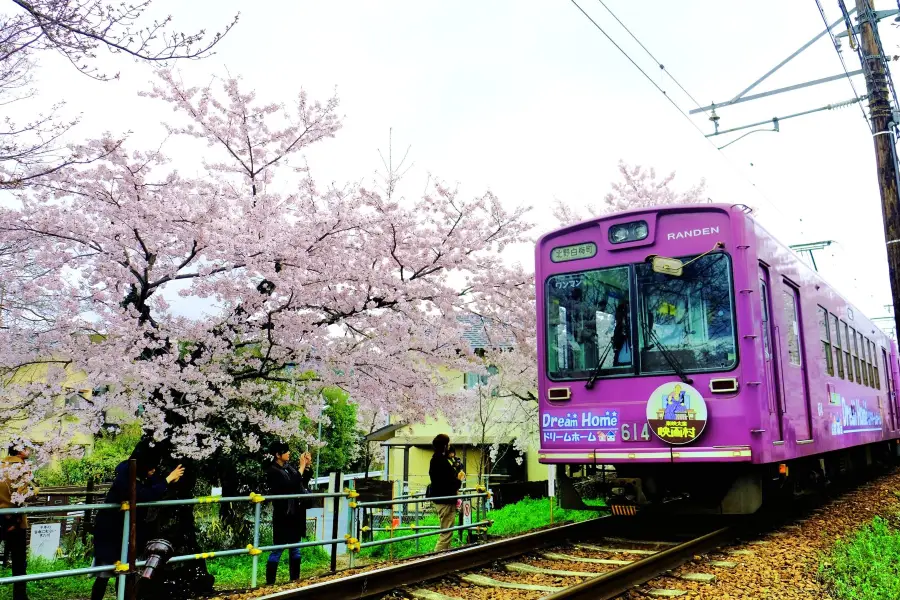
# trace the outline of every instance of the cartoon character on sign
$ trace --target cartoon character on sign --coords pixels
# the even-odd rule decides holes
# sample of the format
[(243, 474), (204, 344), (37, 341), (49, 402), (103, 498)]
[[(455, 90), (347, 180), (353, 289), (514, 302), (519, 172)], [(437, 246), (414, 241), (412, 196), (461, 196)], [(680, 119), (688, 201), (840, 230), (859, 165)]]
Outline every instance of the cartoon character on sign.
[(669, 420), (682, 420), (687, 418), (687, 396), (685, 391), (681, 389), (681, 385), (676, 385), (674, 389), (664, 398), (664, 419)]
[(689, 384), (678, 382), (669, 382), (658, 387), (651, 395), (646, 406), (647, 421), (651, 429), (658, 438), (666, 443), (680, 445), (690, 443), (700, 437), (707, 423), (707, 410), (705, 402), (701, 394)]

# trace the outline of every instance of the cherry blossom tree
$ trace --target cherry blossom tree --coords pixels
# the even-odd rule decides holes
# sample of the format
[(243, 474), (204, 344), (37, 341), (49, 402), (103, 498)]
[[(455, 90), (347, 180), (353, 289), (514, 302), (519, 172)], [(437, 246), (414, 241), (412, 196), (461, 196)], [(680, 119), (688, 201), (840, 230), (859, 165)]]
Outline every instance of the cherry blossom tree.
[(476, 481), (481, 484), (507, 452), (513, 451), (518, 454), (516, 461), (521, 465), (523, 453), (532, 448), (536, 441), (539, 426), (536, 369), (537, 363), (532, 344), (524, 348), (513, 347), (479, 352), (473, 359), (469, 372), (477, 376), (476, 384), (468, 389), (464, 398), (466, 419), (462, 431), (473, 438), (481, 451), (475, 474)]
[[(210, 36), (206, 32), (184, 33), (171, 30), (172, 16), (151, 20), (144, 15), (151, 6), (151, 0), (130, 4), (113, 4), (98, 0), (6, 0), (7, 11), (0, 12), (0, 106), (8, 106), (17, 102), (33, 100), (37, 94), (33, 86), (38, 55), (52, 53), (59, 54), (81, 73), (98, 80), (118, 79), (118, 73), (108, 75), (98, 65), (98, 51), (102, 49), (140, 61), (163, 65), (178, 59), (199, 59), (211, 54), (213, 48), (236, 23), (237, 17), (221, 31)], [(21, 120), (7, 115), (0, 124), (0, 189), (14, 189), (28, 184), (36, 178), (68, 165), (83, 163), (103, 156), (65, 145), (64, 137), (79, 120), (60, 117), (61, 101), (44, 112), (26, 112)]]
[[(322, 188), (290, 160), (338, 131), (337, 98), (317, 103), (302, 92), (290, 106), (260, 102), (231, 78), (217, 87), (186, 87), (166, 71), (147, 96), (169, 103), (182, 120), (167, 127), (171, 138), (198, 141), (208, 147), (200, 176), (186, 176), (172, 166), (161, 151), (129, 151), (122, 142), (106, 138), (87, 143), (86, 151), (106, 154), (101, 161), (59, 169), (18, 193), (19, 207), (0, 209), (0, 245), (27, 244), (29, 259), (5, 264), (6, 294), (18, 300), (2, 306), (4, 327), (0, 332), (0, 366), (9, 373), (36, 363), (47, 367), (47, 377), (8, 385), (5, 393), (19, 398), (31, 422), (39, 421), (66, 387), (66, 374), (76, 369), (87, 376), (81, 387), (103, 391), (84, 402), (83, 423), (96, 429), (109, 409), (138, 414), (157, 440), (168, 440), (177, 455), (201, 460), (232, 451), (257, 451), (262, 435), (295, 436), (300, 415), (318, 418), (320, 389), (332, 385), (349, 392), (355, 403), (411, 420), (447, 408), (440, 396), (438, 366), (460, 362), (459, 313), (474, 313), (512, 325), (517, 335), (527, 335), (517, 322), (532, 293), (528, 274), (503, 262), (500, 251), (525, 239), (524, 208), (508, 212), (490, 192), (470, 199), (436, 179), (425, 196), (409, 201), (355, 184)], [(299, 409), (279, 416), (272, 385), (289, 384), (300, 390), (289, 399)], [(173, 310), (172, 302), (207, 301), (209, 316), (190, 319)], [(54, 310), (45, 314), (26, 314), (31, 303), (52, 301)], [(0, 407), (0, 418), (23, 417), (21, 408), (14, 415)], [(20, 276), (26, 266), (35, 270), (31, 277)], [(466, 282), (462, 289), (452, 281), (460, 276)]]
[(607, 193), (600, 205), (589, 204), (584, 207), (585, 213), (558, 200), (554, 206), (553, 215), (562, 224), (570, 224), (593, 217), (622, 211), (661, 205), (705, 203), (709, 201), (705, 194), (706, 181), (702, 178), (699, 183), (682, 192), (675, 191), (671, 186), (675, 176), (674, 171), (665, 177), (659, 178), (654, 168), (647, 169), (639, 165), (631, 166), (620, 160), (617, 168), (623, 180), (611, 183), (611, 191)]
[[(528, 293), (509, 306), (517, 312), (506, 315), (506, 321), (476, 317), (460, 318), (466, 327), (466, 337), (470, 344), (470, 351), (465, 355), (466, 389), (458, 400), (458, 421), (453, 424), (458, 433), (471, 437), (481, 452), (474, 475), (478, 482), (484, 482), (484, 476), (492, 472), (497, 463), (511, 448), (509, 442), (513, 441), (514, 451), (518, 453), (517, 461), (521, 463), (522, 455), (537, 439), (538, 416), (535, 295), (533, 286), (528, 286)], [(516, 330), (512, 328), (508, 323), (515, 323)]]
[[(170, 104), (178, 120), (167, 125), (170, 141), (182, 149), (196, 146), (202, 165), (178, 170), (160, 150), (129, 150), (124, 142), (108, 137), (86, 143), (82, 151), (102, 159), (58, 168), (16, 192), (17, 206), (0, 208), (0, 246), (28, 248), (0, 261), (7, 300), (0, 308), (0, 373), (5, 397), (17, 400), (0, 405), (0, 418), (36, 423), (52, 412), (55, 399), (69, 392), (71, 373), (82, 374), (77, 388), (93, 390), (77, 410), (83, 428), (96, 431), (111, 412), (138, 416), (146, 432), (188, 466), (179, 495), (190, 495), (198, 477), (227, 479), (231, 457), (259, 453), (267, 440), (301, 436), (300, 419), (320, 419), (323, 390), (331, 386), (346, 391), (363, 414), (390, 414), (407, 422), (457, 409), (441, 392), (442, 373), (468, 362), (458, 317), (468, 313), (509, 325), (512, 336), (527, 336), (522, 315), (533, 310), (531, 276), (501, 258), (504, 247), (526, 240), (525, 208), (507, 210), (491, 192), (468, 198), (436, 177), (422, 198), (401, 197), (395, 173), (386, 173), (383, 191), (358, 183), (318, 187), (301, 160), (305, 152), (338, 132), (337, 97), (319, 103), (301, 92), (291, 104), (261, 102), (232, 78), (202, 87), (187, 87), (166, 70), (147, 96)], [(179, 550), (196, 551), (192, 510), (177, 508), (167, 534)], [(40, 377), (13, 377), (35, 365), (45, 369)], [(199, 316), (185, 316), (187, 304), (200, 305)], [(33, 311), (35, 305), (49, 305), (53, 310)]]

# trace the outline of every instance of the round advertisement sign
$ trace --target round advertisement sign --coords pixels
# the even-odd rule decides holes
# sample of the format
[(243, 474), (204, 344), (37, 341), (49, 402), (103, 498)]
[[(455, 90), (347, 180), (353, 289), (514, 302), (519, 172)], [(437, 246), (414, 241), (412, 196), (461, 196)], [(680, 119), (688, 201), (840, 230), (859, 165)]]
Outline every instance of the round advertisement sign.
[(682, 445), (695, 441), (702, 433), (707, 422), (707, 410), (705, 402), (700, 393), (690, 385), (680, 382), (669, 382), (658, 387), (651, 396), (647, 404), (646, 412), (648, 424), (658, 438), (667, 443), (675, 445)]

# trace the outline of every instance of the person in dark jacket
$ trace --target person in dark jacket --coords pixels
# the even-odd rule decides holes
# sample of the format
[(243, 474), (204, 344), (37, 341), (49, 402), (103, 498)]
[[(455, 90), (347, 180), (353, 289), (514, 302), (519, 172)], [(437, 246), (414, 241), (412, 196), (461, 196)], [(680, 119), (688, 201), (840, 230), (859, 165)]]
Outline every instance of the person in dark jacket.
[[(457, 466), (449, 456), (449, 436), (445, 434), (438, 434), (432, 441), (434, 453), (431, 459), (429, 468), (431, 497), (456, 496), (466, 475)], [(446, 529), (454, 525), (457, 509), (457, 500), (434, 500), (436, 511), (439, 517), (441, 529)], [(450, 548), (453, 534), (449, 532), (441, 532), (434, 551), (442, 551)]]
[[(147, 442), (140, 442), (128, 460), (122, 462), (116, 467), (114, 480), (105, 498), (105, 503), (120, 504), (130, 500), (129, 479), (129, 460), (136, 459), (137, 466), (136, 496), (138, 503), (160, 500), (166, 492), (169, 484), (178, 481), (184, 473), (184, 469), (180, 464), (164, 478), (156, 472), (162, 455), (157, 447), (151, 447)], [(108, 510), (98, 511), (94, 527), (94, 566), (112, 565), (121, 559), (124, 512), (120, 510)], [(147, 529), (145, 525), (148, 509), (138, 508), (136, 518), (137, 547), (139, 551), (147, 544)], [(109, 578), (113, 576), (111, 570), (98, 574), (92, 589), (91, 600), (102, 600), (108, 586)]]
[[(289, 446), (282, 441), (273, 445), (272, 452), (274, 460), (267, 470), (268, 492), (272, 495), (303, 494), (308, 493), (308, 485), (312, 470), (308, 468), (311, 462), (311, 455), (305, 451), (300, 457), (298, 467), (289, 464), (291, 456)], [(273, 500), (273, 545), (291, 544), (301, 542), (306, 533), (306, 505), (301, 499), (294, 499)], [(266, 566), (266, 583), (270, 585), (275, 583), (278, 567), (283, 550), (275, 550), (270, 553)], [(299, 548), (289, 548), (289, 574), (291, 582), (300, 578), (301, 553)]]

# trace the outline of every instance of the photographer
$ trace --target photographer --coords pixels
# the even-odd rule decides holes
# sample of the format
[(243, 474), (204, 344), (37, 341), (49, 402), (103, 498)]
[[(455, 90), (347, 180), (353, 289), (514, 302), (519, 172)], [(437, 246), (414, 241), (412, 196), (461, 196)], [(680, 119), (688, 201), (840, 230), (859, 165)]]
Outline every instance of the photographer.
[[(138, 503), (156, 501), (163, 497), (171, 483), (177, 482), (184, 475), (184, 469), (180, 464), (164, 478), (156, 472), (161, 459), (161, 451), (143, 440), (137, 446), (128, 460), (122, 462), (116, 467), (114, 481), (105, 499), (104, 503), (119, 504), (129, 501), (130, 496), (129, 475), (129, 460), (134, 459), (137, 464), (136, 497)], [(119, 560), (121, 555), (124, 514), (122, 510), (99, 510), (97, 515), (94, 527), (94, 566), (113, 565)], [(147, 540), (147, 508), (138, 507), (136, 519), (137, 548), (143, 548)], [(107, 590), (109, 578), (114, 576), (113, 571), (98, 573), (91, 592), (91, 600), (102, 600)]]
[[(449, 436), (445, 434), (438, 434), (432, 442), (434, 451), (430, 464), (429, 472), (431, 483), (429, 497), (435, 497), (454, 496), (458, 494), (462, 482), (467, 475), (457, 465), (450, 457), (450, 443)], [(457, 509), (457, 499), (435, 500), (434, 505), (440, 520), (440, 529), (446, 529), (454, 525)], [(453, 534), (452, 532), (442, 532), (435, 547), (435, 551), (442, 551), (450, 548)]]
[[(297, 468), (290, 464), (291, 452), (287, 443), (278, 442), (273, 445), (271, 453), (275, 459), (266, 472), (269, 493), (273, 495), (302, 494), (309, 493), (308, 485), (312, 472), (308, 467), (312, 461), (309, 451), (301, 454)], [(306, 505), (301, 499), (273, 500), (273, 545), (293, 544), (301, 542), (306, 533)], [(275, 583), (282, 550), (275, 550), (270, 553), (266, 565), (266, 582), (269, 586)], [(291, 582), (300, 578), (301, 552), (299, 548), (290, 548), (289, 553), (289, 574)]]

